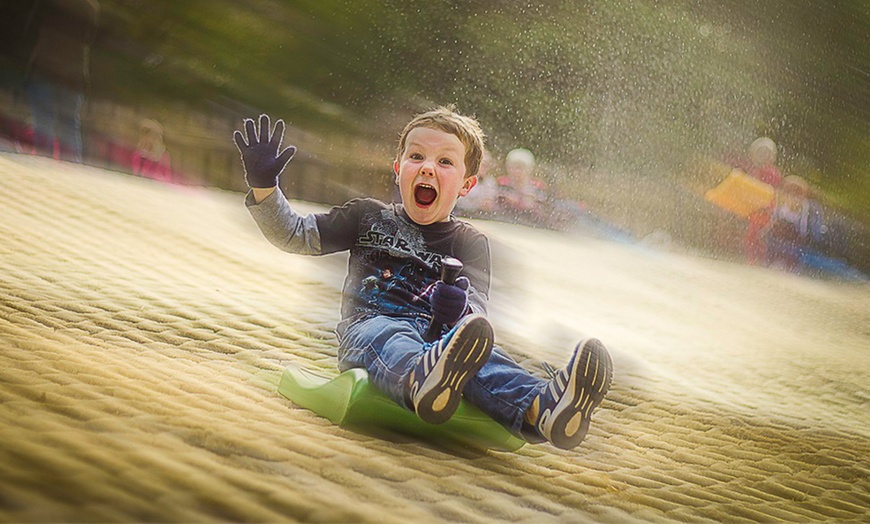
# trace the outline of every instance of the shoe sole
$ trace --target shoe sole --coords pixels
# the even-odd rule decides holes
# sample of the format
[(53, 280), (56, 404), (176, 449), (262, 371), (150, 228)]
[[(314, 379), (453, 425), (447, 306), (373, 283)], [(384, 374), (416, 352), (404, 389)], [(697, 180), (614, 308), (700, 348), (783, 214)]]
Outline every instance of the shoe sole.
[(449, 342), (448, 346), (415, 395), (415, 412), (423, 421), (433, 424), (445, 423), (454, 413), (459, 405), (464, 387), (488, 360), (493, 346), (493, 329), (484, 317), (480, 316), (469, 320), (460, 326)]
[(563, 449), (570, 449), (576, 447), (584, 440), (589, 428), (592, 412), (604, 400), (612, 381), (612, 360), (604, 345), (596, 339), (589, 339), (581, 342), (580, 355), (575, 359), (564, 394), (552, 411), (549, 435), (545, 435), (554, 446)]

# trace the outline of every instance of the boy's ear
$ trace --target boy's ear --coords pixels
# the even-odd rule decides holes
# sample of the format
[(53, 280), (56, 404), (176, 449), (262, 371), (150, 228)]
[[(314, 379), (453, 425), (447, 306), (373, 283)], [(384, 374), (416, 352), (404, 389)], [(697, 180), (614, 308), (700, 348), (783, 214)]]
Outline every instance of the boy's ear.
[(398, 160), (394, 160), (393, 166), (393, 170), (395, 177), (394, 181), (397, 186), (399, 182), (399, 173), (398, 175), (399, 169), (399, 164)]
[(478, 180), (478, 176), (473, 176), (466, 179), (465, 180), (462, 187), (459, 192), (459, 196), (466, 196), (471, 189), (477, 184)]

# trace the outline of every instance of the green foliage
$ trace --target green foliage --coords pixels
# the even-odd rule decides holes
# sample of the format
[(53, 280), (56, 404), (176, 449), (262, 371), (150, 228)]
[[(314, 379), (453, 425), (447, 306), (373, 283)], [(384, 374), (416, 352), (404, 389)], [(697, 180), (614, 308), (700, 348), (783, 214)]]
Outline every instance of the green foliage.
[(717, 157), (741, 154), (758, 135), (769, 135), (782, 146), (782, 164), (787, 172), (811, 176), (823, 190), (836, 190), (838, 203), (866, 217), (867, 196), (849, 194), (848, 187), (863, 187), (870, 161), (870, 40), (870, 3), (862, 1), (800, 2), (781, 0), (702, 5), (690, 0), (615, 2), (607, 0), (496, 1), (420, 0), (247, 0), (102, 0), (109, 34), (97, 51), (101, 74), (95, 88), (107, 95), (154, 104), (172, 98), (195, 104), (226, 104), (285, 115), (296, 125), (393, 139), (399, 122), (415, 111), (448, 102), (480, 118), (496, 152), (524, 145), (549, 162), (578, 167), (592, 166), (662, 177), (678, 176), (686, 159), (704, 153)]

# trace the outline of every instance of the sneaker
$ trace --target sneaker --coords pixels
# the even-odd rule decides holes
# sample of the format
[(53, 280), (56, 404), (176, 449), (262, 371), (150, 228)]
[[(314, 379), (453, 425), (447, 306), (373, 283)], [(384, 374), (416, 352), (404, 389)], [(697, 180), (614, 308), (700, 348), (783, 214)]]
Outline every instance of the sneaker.
[(409, 379), (410, 389), (410, 404), (421, 419), (432, 424), (439, 424), (447, 421), (458, 407), (464, 387), (488, 360), (493, 346), (493, 330), (487, 319), (480, 315), (468, 315), (458, 324), (421, 356), (420, 360), (413, 370)]
[(535, 429), (556, 447), (563, 449), (570, 449), (579, 445), (587, 434), (593, 410), (602, 402), (611, 384), (612, 378), (612, 363), (610, 355), (603, 344), (598, 339), (590, 338), (580, 342), (566, 368), (555, 373), (547, 386), (534, 401), (538, 413), (534, 425)]

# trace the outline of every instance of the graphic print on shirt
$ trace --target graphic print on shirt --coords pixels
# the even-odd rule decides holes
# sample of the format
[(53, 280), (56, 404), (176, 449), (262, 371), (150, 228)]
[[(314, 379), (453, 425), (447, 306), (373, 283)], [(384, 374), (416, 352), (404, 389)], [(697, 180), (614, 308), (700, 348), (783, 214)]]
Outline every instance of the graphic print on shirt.
[(425, 241), (420, 230), (397, 218), (392, 210), (384, 209), (377, 214), (365, 215), (360, 224), (360, 235), (357, 241), (357, 246), (370, 247), (385, 251), (391, 255), (400, 258), (415, 257), (431, 267), (440, 266), (441, 255), (427, 251)]
[(427, 252), (421, 231), (403, 222), (390, 210), (383, 210), (379, 213), (374, 213), (363, 218), (357, 243), (360, 255), (357, 259), (358, 266), (354, 269), (360, 277), (360, 286), (357, 292), (357, 312), (374, 310), (390, 315), (414, 315), (429, 314), (428, 298), (422, 292), (432, 284), (433, 267), (439, 266), (441, 255)]

